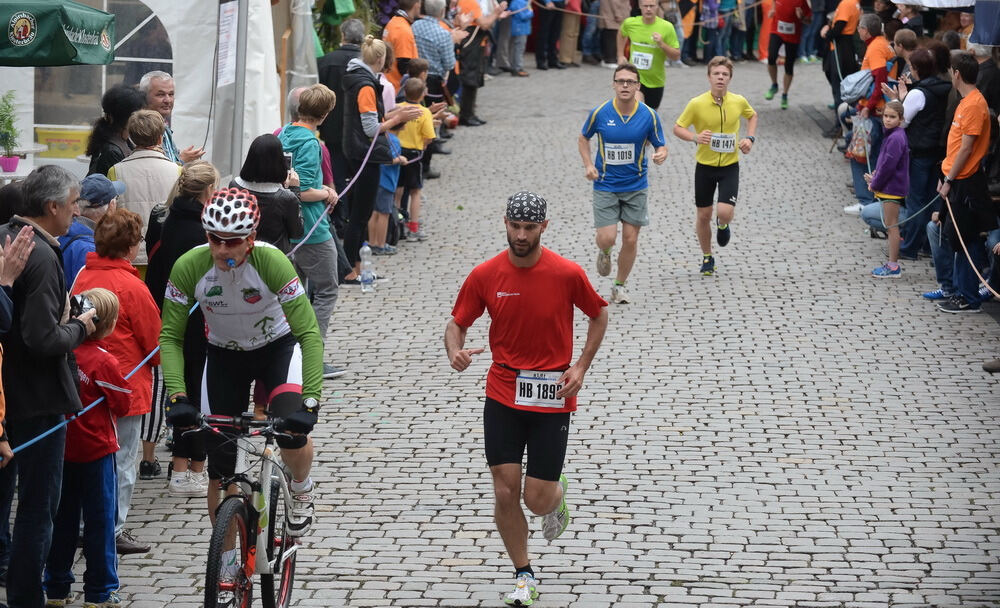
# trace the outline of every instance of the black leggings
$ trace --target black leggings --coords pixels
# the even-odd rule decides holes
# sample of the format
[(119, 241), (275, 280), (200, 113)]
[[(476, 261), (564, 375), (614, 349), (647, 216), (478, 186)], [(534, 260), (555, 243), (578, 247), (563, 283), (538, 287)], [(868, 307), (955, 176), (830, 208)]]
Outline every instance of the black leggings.
[(659, 108), (662, 100), (664, 89), (663, 87), (653, 88), (649, 88), (644, 85), (640, 85), (640, 90), (643, 95), (645, 105), (646, 105), (655, 110)]
[[(360, 251), (369, 220), (372, 214), (380, 177), (380, 168), (378, 164), (369, 161), (361, 171), (349, 194), (349, 219), (344, 238), (344, 247), (351, 267), (360, 261)], [(356, 174), (360, 166), (359, 161), (349, 159), (348, 164), (350, 175)]]
[(794, 71), (794, 65), (797, 59), (799, 44), (784, 41), (778, 34), (772, 33), (769, 38), (768, 53), (768, 65), (777, 65), (778, 54), (780, 45), (784, 45), (785, 49), (785, 57), (784, 70), (787, 75), (792, 75)]

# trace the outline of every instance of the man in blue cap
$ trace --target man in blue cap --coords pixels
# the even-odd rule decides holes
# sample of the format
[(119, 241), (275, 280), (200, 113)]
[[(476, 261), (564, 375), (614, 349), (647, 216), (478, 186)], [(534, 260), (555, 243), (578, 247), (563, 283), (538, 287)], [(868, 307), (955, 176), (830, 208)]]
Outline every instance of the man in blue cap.
[(81, 193), (78, 201), (81, 215), (75, 217), (66, 234), (58, 238), (62, 252), (67, 289), (71, 289), (76, 276), (85, 263), (87, 253), (95, 251), (94, 230), (97, 222), (110, 210), (115, 209), (117, 197), (125, 192), (125, 186), (123, 182), (109, 180), (105, 175), (93, 174), (84, 178), (81, 183)]

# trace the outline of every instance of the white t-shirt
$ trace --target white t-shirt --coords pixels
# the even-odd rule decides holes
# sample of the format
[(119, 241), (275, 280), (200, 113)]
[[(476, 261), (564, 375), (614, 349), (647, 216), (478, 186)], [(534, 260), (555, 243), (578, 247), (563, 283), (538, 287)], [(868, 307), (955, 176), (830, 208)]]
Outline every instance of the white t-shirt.
[(924, 107), (926, 103), (926, 99), (922, 90), (918, 89), (910, 89), (907, 93), (903, 100), (904, 115), (902, 122), (902, 127), (907, 127), (911, 121)]

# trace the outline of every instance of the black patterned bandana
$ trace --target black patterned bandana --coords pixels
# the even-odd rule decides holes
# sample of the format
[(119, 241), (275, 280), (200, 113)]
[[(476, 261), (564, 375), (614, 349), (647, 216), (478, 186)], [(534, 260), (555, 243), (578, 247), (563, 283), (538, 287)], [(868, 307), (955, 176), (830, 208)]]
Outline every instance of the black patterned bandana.
[(520, 191), (511, 196), (507, 201), (506, 212), (506, 218), (513, 221), (540, 223), (546, 220), (547, 204), (545, 200), (535, 193), (527, 191)]

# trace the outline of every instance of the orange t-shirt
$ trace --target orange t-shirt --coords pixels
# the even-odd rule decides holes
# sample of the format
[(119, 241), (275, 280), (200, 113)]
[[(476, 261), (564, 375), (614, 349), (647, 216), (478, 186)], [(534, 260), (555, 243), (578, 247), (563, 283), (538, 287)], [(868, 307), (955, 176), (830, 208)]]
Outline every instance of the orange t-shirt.
[(845, 21), (846, 25), (842, 32), (843, 35), (853, 35), (856, 31), (861, 15), (860, 4), (855, 0), (841, 0), (837, 7), (832, 21), (835, 23), (838, 21)]
[(374, 89), (370, 86), (365, 86), (358, 91), (357, 104), (359, 113), (377, 112), (378, 109)]
[[(397, 15), (392, 17), (385, 27), (383, 33), (383, 40), (392, 45), (394, 56), (398, 59), (412, 59), (418, 57), (418, 51), (409, 21), (404, 17)], [(399, 71), (395, 60), (385, 73), (387, 78), (398, 91), (403, 76)]]
[[(471, 26), (475, 27), (478, 24), (475, 22), (482, 18), (483, 14), (482, 10), (477, 0), (459, 0), (457, 6), (459, 13), (472, 15), (473, 19)], [(485, 38), (481, 41), (481, 46), (485, 46), (487, 41)], [(468, 39), (467, 39), (460, 44), (468, 43)]]
[(888, 61), (895, 58), (895, 54), (889, 46), (888, 42), (884, 36), (876, 36), (868, 45), (862, 62), (861, 69), (875, 70), (881, 68), (887, 68)]
[(956, 109), (952, 124), (949, 130), (947, 142), (947, 155), (942, 164), (942, 170), (945, 175), (949, 174), (962, 143), (963, 135), (977, 136), (972, 151), (961, 170), (954, 179), (965, 179), (975, 174), (988, 150), (991, 129), (989, 111), (986, 101), (980, 91), (974, 88), (966, 97), (962, 99)]

